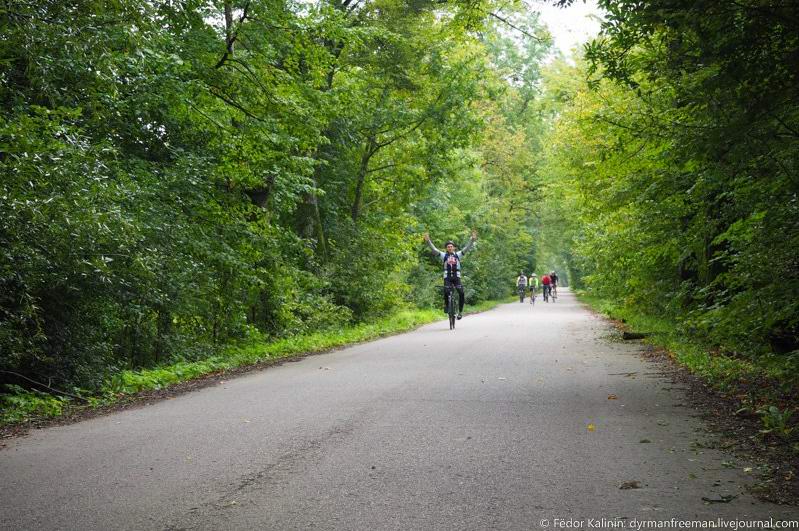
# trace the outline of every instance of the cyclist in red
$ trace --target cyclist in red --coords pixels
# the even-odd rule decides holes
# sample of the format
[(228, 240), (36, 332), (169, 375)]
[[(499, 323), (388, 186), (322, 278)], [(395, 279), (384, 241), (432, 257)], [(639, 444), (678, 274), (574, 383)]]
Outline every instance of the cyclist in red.
[(551, 293), (551, 289), (552, 281), (548, 274), (544, 274), (541, 279), (541, 281), (543, 288), (543, 293), (545, 302), (548, 302), (548, 299)]

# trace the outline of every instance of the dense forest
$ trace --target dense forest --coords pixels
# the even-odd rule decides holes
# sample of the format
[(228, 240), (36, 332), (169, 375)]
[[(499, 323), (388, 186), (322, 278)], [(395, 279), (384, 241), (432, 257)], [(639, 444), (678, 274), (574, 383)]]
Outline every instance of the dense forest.
[(438, 306), (439, 269), (422, 242), (422, 233), (464, 244), (473, 228), (480, 239), (464, 270), (467, 301), (506, 297), (518, 272), (557, 270), (573, 286), (673, 320), (685, 333), (729, 356), (778, 357), (799, 372), (799, 82), (799, 5), (790, 1), (697, 2), (601, 0), (605, 16), (601, 35), (571, 60), (552, 53), (551, 37), (533, 7), (520, 2), (404, 0), (191, 0), (185, 1), (13, 0), (3, 3), (0, 80), (0, 383), (31, 386), (33, 381), (91, 391), (117, 371), (206, 358), (222, 345), (245, 339), (271, 340), (368, 321), (406, 307)]
[(532, 199), (544, 114), (535, 99), (540, 85), (540, 65), (551, 44), (536, 15), (516, 6), (499, 11), (487, 4), (351, 0), (310, 3), (275, 0), (156, 2), (146, 0), (7, 1), (3, 14), (0, 225), (0, 368), (3, 382), (30, 385), (30, 380), (93, 390), (115, 371), (204, 358), (222, 344), (244, 338), (278, 338), (365, 321), (409, 305), (424, 307), (438, 304), (439, 268), (421, 243), (427, 230), (440, 245), (450, 238), (465, 244), (472, 229), (480, 233), (479, 251), (471, 257), (465, 280), (470, 302), (505, 296), (519, 267), (532, 268), (534, 239)]
[(724, 355), (747, 358), (770, 357), (791, 368), (794, 382), (799, 382), (799, 132), (799, 3), (788, 1), (700, 2), (668, 2), (601, 1), (607, 13), (602, 37), (587, 45), (583, 60), (575, 66), (564, 65), (551, 72), (551, 82), (545, 84), (566, 102), (545, 144), (544, 175), (548, 176), (557, 229), (565, 236), (561, 252), (568, 255), (573, 282), (647, 312), (670, 316), (684, 333)]

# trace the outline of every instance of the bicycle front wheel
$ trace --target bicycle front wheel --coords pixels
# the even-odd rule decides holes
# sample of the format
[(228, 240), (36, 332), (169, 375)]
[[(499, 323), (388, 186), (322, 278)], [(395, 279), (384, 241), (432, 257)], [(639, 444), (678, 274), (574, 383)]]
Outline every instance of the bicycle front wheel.
[(449, 322), (450, 326), (450, 330), (453, 330), (455, 328), (456, 316), (457, 315), (456, 304), (454, 293), (450, 293), (449, 299), (448, 310)]

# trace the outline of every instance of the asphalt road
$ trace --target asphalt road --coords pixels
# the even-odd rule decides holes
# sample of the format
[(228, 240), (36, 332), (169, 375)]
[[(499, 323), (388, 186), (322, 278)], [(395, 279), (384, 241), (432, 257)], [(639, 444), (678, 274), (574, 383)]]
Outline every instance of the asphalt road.
[[(560, 529), (571, 521), (583, 528), (617, 518), (629, 528), (638, 520), (747, 520), (799, 518), (798, 510), (756, 502), (743, 488), (752, 479), (735, 457), (705, 447), (710, 438), (678, 387), (653, 363), (640, 359), (635, 345), (607, 341), (608, 325), (579, 306), (566, 291), (557, 304), (507, 304), (489, 312), (465, 317), (451, 333), (445, 319), (412, 332), (275, 367), (155, 404), (66, 426), (34, 431), (30, 436), (11, 441), (0, 454), (0, 528), (5, 529)], [(727, 503), (707, 503), (703, 498), (722, 500), (722, 496), (736, 496)], [(639, 482), (641, 488), (620, 489), (625, 482)]]

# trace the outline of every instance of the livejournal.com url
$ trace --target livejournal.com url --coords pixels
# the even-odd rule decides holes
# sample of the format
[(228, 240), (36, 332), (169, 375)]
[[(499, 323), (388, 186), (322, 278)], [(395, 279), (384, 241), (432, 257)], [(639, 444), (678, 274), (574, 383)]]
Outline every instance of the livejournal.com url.
[(657, 529), (729, 529), (735, 531), (743, 529), (799, 529), (799, 520), (787, 520), (775, 519), (755, 520), (725, 519), (719, 518), (710, 520), (664, 519), (624, 519), (590, 518), (578, 519), (577, 518), (544, 518), (539, 521), (540, 528), (549, 529), (583, 530), (594, 529), (622, 529), (639, 531)]

